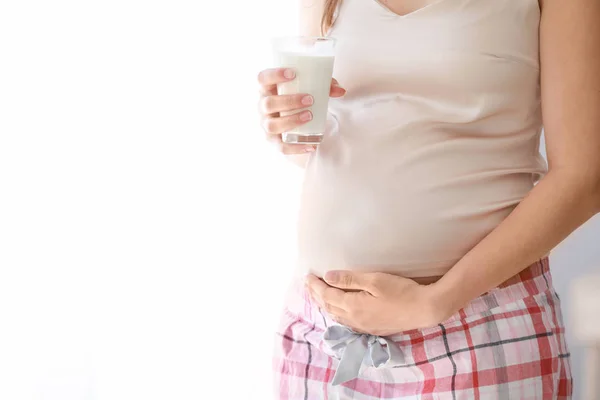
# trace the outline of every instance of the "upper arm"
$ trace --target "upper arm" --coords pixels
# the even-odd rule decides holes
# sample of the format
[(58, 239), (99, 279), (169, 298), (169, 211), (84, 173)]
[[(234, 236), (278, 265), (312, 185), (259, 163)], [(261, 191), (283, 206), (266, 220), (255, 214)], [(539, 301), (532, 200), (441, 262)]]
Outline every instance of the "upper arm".
[(324, 9), (325, 0), (298, 0), (300, 9), (299, 12), (299, 25), (300, 35), (307, 36), (321, 36), (321, 21)]
[(594, 180), (600, 179), (600, 0), (543, 0), (540, 30), (541, 87), (542, 107), (546, 140), (546, 145), (550, 169), (567, 169), (584, 178), (590, 177)]

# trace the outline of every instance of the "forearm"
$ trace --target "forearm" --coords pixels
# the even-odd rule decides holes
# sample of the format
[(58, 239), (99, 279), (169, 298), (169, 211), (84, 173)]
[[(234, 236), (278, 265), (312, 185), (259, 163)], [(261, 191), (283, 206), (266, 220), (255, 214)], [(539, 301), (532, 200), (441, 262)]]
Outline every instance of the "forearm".
[(576, 173), (550, 172), (530, 193), (501, 224), (467, 254), (442, 278), (434, 284), (436, 296), (450, 308), (449, 312), (453, 312), (464, 306), (470, 301), (515, 275), (545, 255), (576, 229), (596, 214), (600, 208), (597, 179), (585, 179)]

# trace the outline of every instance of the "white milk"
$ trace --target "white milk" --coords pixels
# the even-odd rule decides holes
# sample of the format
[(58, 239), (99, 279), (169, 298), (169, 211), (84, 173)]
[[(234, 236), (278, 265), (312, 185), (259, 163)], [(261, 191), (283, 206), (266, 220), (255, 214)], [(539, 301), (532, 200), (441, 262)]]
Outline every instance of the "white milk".
[[(309, 143), (316, 144), (321, 142), (326, 124), (330, 89), (334, 63), (332, 48), (319, 52), (317, 46), (302, 49), (298, 48), (290, 50), (284, 49), (275, 49), (275, 62), (278, 67), (286, 67), (295, 69), (296, 77), (291, 81), (278, 85), (278, 95), (288, 94), (305, 93), (313, 95), (314, 101), (312, 106), (305, 108), (311, 111), (313, 115), (312, 120), (282, 135), (283, 141), (289, 143)], [(296, 110), (290, 113), (281, 113), (281, 115), (293, 114), (300, 111)]]

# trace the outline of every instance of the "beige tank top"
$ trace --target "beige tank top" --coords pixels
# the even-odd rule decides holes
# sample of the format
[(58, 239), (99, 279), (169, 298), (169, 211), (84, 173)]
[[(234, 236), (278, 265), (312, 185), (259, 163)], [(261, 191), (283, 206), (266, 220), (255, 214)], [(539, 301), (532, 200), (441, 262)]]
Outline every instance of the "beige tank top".
[(540, 13), (538, 0), (442, 0), (401, 17), (374, 0), (343, 0), (330, 36), (338, 39), (334, 75), (348, 92), (344, 98), (330, 100), (329, 133), (309, 161), (306, 169), (298, 227), (299, 265), (302, 272), (310, 271), (319, 275), (331, 269), (345, 269), (390, 272), (412, 277), (442, 275), (504, 219), (532, 188), (534, 184), (546, 171), (546, 163), (538, 151), (542, 125), (540, 103), (538, 36)]

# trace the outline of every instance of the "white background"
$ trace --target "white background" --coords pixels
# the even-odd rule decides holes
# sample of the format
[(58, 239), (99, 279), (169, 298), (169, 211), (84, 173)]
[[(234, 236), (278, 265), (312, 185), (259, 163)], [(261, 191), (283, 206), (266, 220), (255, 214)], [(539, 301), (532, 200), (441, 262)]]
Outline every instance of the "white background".
[(257, 72), (270, 64), (269, 37), (296, 32), (295, 8), (292, 1), (37, 1), (9, 0), (0, 2), (0, 400), (150, 399), (270, 399), (271, 342), (293, 256), (293, 233), (300, 171), (284, 161), (263, 139), (257, 116)]
[[(270, 400), (271, 341), (294, 256), (294, 224), (301, 171), (288, 164), (263, 141), (256, 113), (257, 71), (270, 65), (269, 37), (296, 32), (295, 1), (205, 1), (161, 0), (45, 1), (7, 0), (0, 3), (0, 399), (88, 400), (219, 399)], [(577, 267), (584, 268), (600, 264), (600, 253), (592, 248), (600, 230), (596, 222), (558, 251), (559, 287), (564, 292)]]

